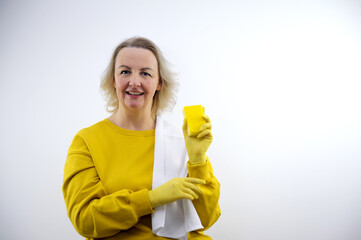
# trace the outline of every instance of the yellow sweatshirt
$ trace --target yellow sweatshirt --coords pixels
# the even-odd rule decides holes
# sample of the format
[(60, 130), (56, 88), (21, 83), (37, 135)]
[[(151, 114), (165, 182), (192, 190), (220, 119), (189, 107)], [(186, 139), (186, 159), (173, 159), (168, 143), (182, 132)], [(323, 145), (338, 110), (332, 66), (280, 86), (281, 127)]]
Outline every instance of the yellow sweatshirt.
[[(154, 211), (149, 201), (148, 190), (152, 190), (152, 181), (155, 138), (155, 130), (141, 131), (134, 131), (123, 129), (105, 119), (90, 127), (83, 129), (76, 134), (69, 149), (64, 171), (63, 193), (69, 217), (77, 232), (88, 239), (125, 239), (130, 240), (163, 239), (167, 238), (155, 236), (152, 232), (151, 215)], [(187, 165), (189, 176), (205, 179), (208, 184), (201, 186), (203, 194), (193, 202), (203, 226), (207, 229), (220, 217), (220, 210), (218, 204), (220, 189), (219, 183), (213, 175), (209, 160), (205, 164)], [(188, 234), (188, 239), (212, 239), (199, 231), (195, 231)]]

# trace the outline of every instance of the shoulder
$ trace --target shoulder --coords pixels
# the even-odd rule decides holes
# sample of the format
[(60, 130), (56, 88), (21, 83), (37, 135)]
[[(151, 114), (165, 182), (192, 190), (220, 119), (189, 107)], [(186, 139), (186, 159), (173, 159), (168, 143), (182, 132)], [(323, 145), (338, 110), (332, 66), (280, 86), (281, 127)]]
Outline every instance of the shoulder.
[(87, 138), (96, 135), (94, 136), (104, 133), (104, 129), (106, 128), (105, 120), (102, 120), (88, 127), (86, 127), (80, 130), (76, 135), (77, 135), (83, 138)]
[(88, 149), (92, 146), (97, 145), (100, 143), (106, 142), (108, 138), (109, 134), (110, 131), (106, 129), (106, 125), (103, 120), (102, 120), (88, 127), (86, 127), (78, 131), (75, 135), (72, 141), (70, 149), (79, 149), (84, 148)]

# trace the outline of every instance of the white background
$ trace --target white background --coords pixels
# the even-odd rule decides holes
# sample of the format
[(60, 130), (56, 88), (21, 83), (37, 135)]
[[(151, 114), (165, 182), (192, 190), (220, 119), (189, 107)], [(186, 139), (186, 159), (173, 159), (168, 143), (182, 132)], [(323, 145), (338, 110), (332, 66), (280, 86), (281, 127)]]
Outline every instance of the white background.
[(0, 0), (0, 7), (0, 192), (0, 239), (84, 239), (76, 233), (67, 217), (61, 190), (64, 164), (68, 147), (77, 131), (108, 117), (99, 88), (100, 78), (116, 45), (127, 37), (144, 36), (156, 42), (179, 74), (181, 87), (173, 114), (166, 117), (181, 127), (182, 117), (181, 110), (184, 105), (203, 104), (213, 123), (214, 140), (209, 152), (215, 173), (221, 183), (221, 218), (207, 233), (215, 239), (270, 240), (361, 240), (361, 2), (348, 0), (330, 1), (146, 1), (69, 1), (24, 1)]

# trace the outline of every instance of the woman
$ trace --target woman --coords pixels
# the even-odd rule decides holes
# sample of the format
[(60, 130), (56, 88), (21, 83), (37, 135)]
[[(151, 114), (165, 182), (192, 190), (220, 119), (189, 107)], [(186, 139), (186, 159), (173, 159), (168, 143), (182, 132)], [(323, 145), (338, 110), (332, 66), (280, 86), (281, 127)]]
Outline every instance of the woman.
[[(165, 61), (157, 46), (148, 39), (136, 37), (122, 42), (115, 50), (101, 84), (107, 99), (107, 110), (113, 113), (110, 117), (78, 132), (74, 138), (68, 152), (64, 173), (63, 192), (69, 217), (77, 232), (88, 239), (172, 239), (166, 234), (158, 234), (154, 227), (156, 212), (163, 207), (190, 202), (190, 208), (194, 207), (196, 218), (200, 220), (201, 226), (185, 235), (184, 239), (212, 239), (202, 233), (213, 224), (221, 214), (218, 203), (220, 191), (219, 183), (213, 175), (210, 163), (206, 156), (206, 152), (212, 140), (211, 125), (208, 116), (203, 116), (207, 123), (202, 126), (198, 137), (189, 137), (187, 133), (187, 120), (183, 125), (183, 136), (179, 137), (175, 128), (162, 120), (160, 115), (163, 110), (174, 106), (176, 83), (166, 66)], [(188, 154), (189, 161), (183, 164), (188, 171), (188, 176), (180, 177), (158, 181), (159, 165), (155, 165), (155, 155), (160, 155), (160, 139), (164, 139), (164, 165), (181, 168), (182, 164), (175, 164), (182, 156)], [(161, 220), (169, 225), (179, 220), (175, 215), (172, 220)]]

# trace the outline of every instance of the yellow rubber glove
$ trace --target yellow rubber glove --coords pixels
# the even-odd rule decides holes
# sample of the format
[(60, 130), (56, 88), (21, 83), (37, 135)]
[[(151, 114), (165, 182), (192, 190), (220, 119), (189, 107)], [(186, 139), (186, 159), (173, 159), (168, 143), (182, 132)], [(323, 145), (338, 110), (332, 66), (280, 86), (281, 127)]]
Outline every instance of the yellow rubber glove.
[(201, 189), (195, 184), (204, 184), (207, 182), (201, 179), (188, 177), (183, 178), (175, 178), (169, 181), (155, 189), (148, 192), (149, 196), (150, 202), (153, 208), (163, 205), (168, 204), (181, 199), (189, 199), (193, 200), (198, 198), (198, 195), (202, 194)]
[(204, 163), (206, 160), (206, 153), (213, 139), (213, 136), (211, 130), (212, 129), (212, 125), (208, 116), (207, 115), (203, 115), (204, 120), (205, 119), (206, 123), (202, 125), (197, 136), (189, 136), (188, 133), (187, 119), (184, 119), (183, 126), (182, 128), (186, 147), (188, 154), (190, 164), (195, 164)]

